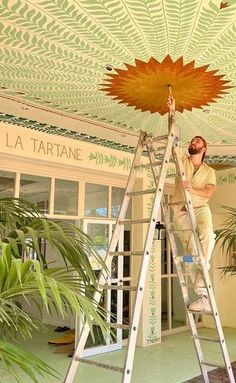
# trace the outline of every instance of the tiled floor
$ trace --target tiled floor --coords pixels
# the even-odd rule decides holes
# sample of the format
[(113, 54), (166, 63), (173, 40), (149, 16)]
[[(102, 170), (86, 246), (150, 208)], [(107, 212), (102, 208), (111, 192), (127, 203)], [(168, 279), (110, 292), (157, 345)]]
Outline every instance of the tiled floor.
[[(218, 368), (214, 370), (209, 372), (208, 376), (211, 383), (228, 383), (229, 381), (228, 375), (227, 375), (226, 371), (220, 368)], [(183, 383), (204, 383), (204, 381), (202, 377), (200, 376), (197, 377), (192, 379), (190, 379)], [(233, 373), (236, 381), (236, 363), (235, 361), (232, 365)]]
[[(187, 331), (175, 334), (163, 338), (161, 344), (143, 348), (137, 347), (135, 357), (132, 379), (131, 383), (182, 383), (184, 382), (199, 383), (203, 381), (199, 380), (193, 380), (194, 377), (198, 377), (200, 373), (198, 364), (190, 332)], [(62, 383), (70, 361), (67, 355), (53, 352), (59, 347), (48, 344), (48, 340), (55, 338), (56, 333), (51, 330), (42, 334), (36, 333), (31, 341), (24, 342), (24, 349), (35, 354), (44, 360), (56, 369), (60, 375), (60, 379), (50, 378), (39, 378), (40, 383)], [(82, 364), (79, 369), (79, 373), (74, 383), (121, 383), (121, 377), (119, 373), (105, 370)], [(125, 350), (121, 350), (94, 357), (97, 361), (114, 365), (122, 366)], [(204, 342), (204, 352), (206, 359), (218, 363), (222, 362), (221, 353), (218, 345), (214, 343)], [(236, 362), (236, 329), (225, 328), (224, 331), (231, 360)], [(4, 372), (0, 370), (0, 383), (16, 383), (16, 381)], [(215, 331), (210, 329), (202, 328), (199, 333), (205, 336), (215, 336)], [(219, 383), (228, 382), (228, 380), (218, 380), (223, 378), (218, 378), (210, 382)], [(29, 379), (23, 376), (23, 383), (31, 383)]]

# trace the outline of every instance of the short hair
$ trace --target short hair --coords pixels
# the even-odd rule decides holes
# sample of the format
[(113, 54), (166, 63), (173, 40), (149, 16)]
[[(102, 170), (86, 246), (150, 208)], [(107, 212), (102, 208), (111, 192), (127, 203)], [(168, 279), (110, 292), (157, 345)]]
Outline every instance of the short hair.
[(203, 142), (203, 146), (206, 150), (203, 154), (202, 157), (202, 163), (204, 160), (204, 158), (207, 150), (207, 142), (202, 136), (198, 135), (194, 137), (193, 137), (191, 141), (196, 138), (202, 139), (200, 140)]

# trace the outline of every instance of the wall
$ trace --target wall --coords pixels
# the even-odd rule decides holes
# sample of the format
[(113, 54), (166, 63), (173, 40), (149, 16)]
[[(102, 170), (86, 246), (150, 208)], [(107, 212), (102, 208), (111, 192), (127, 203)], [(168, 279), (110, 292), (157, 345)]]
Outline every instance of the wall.
[[(133, 154), (128, 153), (104, 147), (89, 143), (40, 132), (4, 123), (0, 123), (1, 134), (0, 143), (0, 149), (1, 169), (6, 170), (46, 176), (46, 175), (71, 179), (76, 180), (81, 179), (88, 182), (107, 184), (114, 180), (114, 184), (117, 186), (125, 187), (133, 158)], [(145, 294), (138, 339), (139, 346), (146, 346), (160, 341), (160, 289), (156, 288), (160, 285), (160, 256), (157, 262), (155, 249), (151, 258), (148, 278), (146, 282)], [(149, 208), (149, 200), (145, 197), (138, 197), (134, 211), (137, 216), (144, 211), (144, 217)], [(137, 228), (132, 239), (136, 246), (143, 245), (144, 235)], [(147, 176), (142, 173), (138, 175), (137, 182), (141, 185), (143, 180), (146, 185), (150, 184)], [(133, 278), (135, 281), (138, 271), (138, 265), (135, 261), (133, 265)]]
[[(218, 244), (215, 248), (213, 253), (211, 271), (213, 284), (217, 303), (222, 323), (223, 326), (232, 327), (236, 327), (236, 276), (228, 279), (222, 279), (219, 268), (223, 266), (229, 265), (229, 259)], [(236, 207), (236, 168), (226, 170), (217, 172), (217, 189), (212, 198), (210, 203), (213, 216), (214, 228), (216, 229), (221, 227), (226, 217), (225, 212), (220, 205), (224, 205), (234, 207)]]

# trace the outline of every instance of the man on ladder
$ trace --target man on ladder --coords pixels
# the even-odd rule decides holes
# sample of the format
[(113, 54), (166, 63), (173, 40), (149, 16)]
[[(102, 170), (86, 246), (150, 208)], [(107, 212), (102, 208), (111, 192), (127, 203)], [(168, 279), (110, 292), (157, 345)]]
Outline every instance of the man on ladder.
[[(199, 234), (199, 238), (202, 246), (207, 265), (209, 271), (210, 263), (209, 263), (215, 242), (215, 235), (213, 231), (212, 217), (208, 201), (212, 196), (216, 188), (216, 179), (214, 170), (203, 162), (207, 148), (207, 143), (203, 137), (199, 136), (195, 136), (191, 141), (188, 150), (189, 156), (183, 153), (182, 149), (179, 149), (179, 155), (183, 163), (187, 181), (181, 181), (181, 177), (176, 177), (175, 188), (172, 202), (177, 202), (183, 200), (183, 189), (189, 190), (191, 196)], [(193, 263), (190, 267), (190, 276), (194, 285), (194, 289), (197, 295), (197, 299), (189, 305), (189, 309), (193, 311), (199, 312), (203, 311), (207, 312), (212, 311), (208, 300), (208, 296), (203, 277), (201, 268)], [(173, 208), (174, 215), (173, 219), (175, 227), (183, 229), (187, 229), (191, 227), (189, 216), (185, 205), (175, 205)], [(178, 233), (187, 254), (192, 254), (196, 253), (194, 245), (193, 237), (190, 231), (183, 230)], [(168, 104), (170, 111), (175, 110), (175, 101), (172, 95), (169, 95)]]
[[(86, 322), (80, 334), (80, 340), (77, 346), (65, 379), (63, 383), (73, 383), (78, 366), (81, 362), (92, 366), (114, 371), (122, 374), (121, 383), (131, 383), (135, 349), (145, 287), (158, 214), (162, 210), (174, 261), (186, 309), (188, 321), (192, 334), (200, 369), (205, 383), (209, 383), (207, 366), (216, 367), (222, 367), (226, 369), (230, 383), (235, 383), (232, 369), (220, 320), (216, 305), (211, 283), (208, 272), (208, 263), (214, 243), (214, 234), (212, 228), (211, 215), (207, 203), (215, 188), (215, 180), (214, 171), (202, 162), (206, 147), (205, 141), (201, 138), (198, 142), (196, 137), (190, 146), (190, 158), (181, 155), (179, 131), (175, 123), (175, 107), (170, 84), (168, 86), (170, 94), (168, 104), (170, 109), (169, 118), (169, 131), (167, 135), (153, 137), (145, 132), (141, 132), (136, 149), (124, 197), (108, 249), (105, 261), (108, 270), (110, 270), (113, 257), (141, 257), (140, 268), (137, 282), (135, 286), (124, 286), (120, 282), (116, 285), (109, 283), (109, 277), (102, 272), (99, 277), (97, 287), (94, 296), (94, 302), (99, 303), (103, 291), (107, 289), (116, 290), (128, 290), (136, 292), (130, 324), (128, 325), (129, 334), (123, 366), (111, 365), (82, 357), (90, 329)], [(119, 250), (117, 246), (119, 239), (122, 234), (122, 229), (126, 223), (132, 225), (146, 225), (145, 239), (140, 249), (132, 248), (128, 251)], [(176, 163), (176, 167), (181, 179), (182, 189), (182, 197), (178, 199), (178, 179), (175, 197), (178, 202), (165, 203), (163, 199), (164, 187), (169, 164), (172, 159)], [(148, 217), (142, 214), (137, 218), (126, 218), (126, 213), (131, 199), (141, 195), (149, 195), (154, 197), (150, 199), (152, 206)], [(196, 311), (201, 312), (206, 312), (213, 317), (218, 337), (207, 337), (199, 335), (194, 316)], [(195, 302), (190, 304), (188, 289), (183, 271), (185, 262), (196, 263), (198, 267), (195, 280), (197, 292), (201, 292), (200, 298)], [(201, 343), (202, 342), (213, 342), (220, 345), (224, 365), (205, 360)], [(155, 187), (150, 189), (134, 190), (135, 181), (138, 176), (138, 170), (150, 167)], [(187, 233), (188, 237), (186, 243), (191, 255), (184, 255), (177, 248), (175, 236), (182, 233)], [(202, 230), (200, 217), (203, 208), (204, 213), (203, 222), (208, 216), (207, 227), (211, 227), (209, 232)], [(172, 224), (169, 209), (174, 208), (175, 212), (175, 219), (183, 226), (179, 228)], [(127, 329), (127, 324), (117, 323), (106, 323), (110, 327)], [(147, 163), (141, 163), (142, 153), (146, 153)], [(200, 175), (204, 175), (203, 180), (199, 180), (199, 184), (194, 182)], [(194, 176), (194, 165), (199, 166)], [(210, 305), (210, 310), (206, 303), (208, 298)], [(197, 220), (194, 215), (199, 212)], [(191, 194), (195, 202), (192, 203)]]

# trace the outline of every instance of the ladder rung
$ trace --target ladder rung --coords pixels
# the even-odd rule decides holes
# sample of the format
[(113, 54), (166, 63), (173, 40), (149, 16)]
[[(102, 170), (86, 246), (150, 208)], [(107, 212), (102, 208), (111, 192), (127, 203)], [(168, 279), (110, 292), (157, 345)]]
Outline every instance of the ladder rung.
[(134, 167), (135, 169), (146, 168), (158, 166), (162, 165), (163, 161), (154, 161), (156, 162), (152, 162), (145, 164), (135, 165)]
[(117, 366), (110, 365), (103, 363), (88, 359), (84, 358), (75, 358), (75, 360), (83, 363), (106, 369), (111, 370), (118, 372), (123, 373), (124, 370), (125, 369)]
[(172, 206), (183, 205), (187, 205), (186, 201), (180, 201), (176, 202), (167, 202), (169, 203), (165, 202), (161, 204), (164, 206)]
[(164, 151), (166, 148), (166, 146), (161, 146), (155, 149), (151, 149), (150, 152), (154, 152), (156, 154), (160, 151)]
[(194, 287), (194, 284), (192, 283), (181, 283), (181, 286), (184, 287), (189, 288), (190, 287)]
[(111, 285), (105, 284), (107, 285), (99, 285), (99, 288), (102, 289), (118, 290), (129, 291), (136, 291), (137, 289), (137, 287), (133, 286), (123, 286)]
[(188, 311), (189, 313), (201, 315), (201, 314), (204, 315), (213, 315), (213, 312), (211, 311), (207, 311), (201, 310), (203, 311), (197, 311), (188, 309)]
[(205, 341), (213, 342), (217, 343), (221, 343), (220, 339), (218, 338), (213, 338), (201, 336), (196, 335), (195, 337), (194, 335), (194, 338)]
[(173, 232), (179, 232), (190, 231), (194, 231), (190, 228), (188, 229), (171, 229), (168, 231)]
[(174, 257), (176, 261), (186, 263), (192, 263), (197, 259), (199, 259), (199, 256), (197, 255), (193, 256), (195, 255), (186, 255), (182, 256), (178, 256)]
[(226, 367), (225, 365), (214, 363), (206, 361), (202, 361), (201, 364), (208, 366), (219, 368), (221, 368), (225, 369)]
[(130, 251), (121, 251), (119, 252), (110, 252), (109, 255), (112, 256), (141, 256), (145, 253), (143, 251), (137, 252), (139, 251), (134, 252)]
[(127, 193), (127, 195), (132, 196), (132, 197), (138, 195), (150, 194), (154, 194), (156, 191), (156, 189), (146, 189), (148, 190), (138, 191)]
[(110, 323), (106, 322), (106, 324), (108, 327), (120, 329), (130, 329), (130, 325), (121, 324), (117, 323), (114, 323), (110, 322)]
[(148, 223), (150, 222), (150, 218), (146, 218), (144, 219), (127, 219), (121, 220), (120, 219), (119, 224), (126, 224), (128, 223), (133, 224)]
[(167, 135), (161, 135), (163, 136), (158, 136), (152, 137), (152, 141), (155, 142), (162, 141), (163, 140), (167, 140), (169, 136)]

